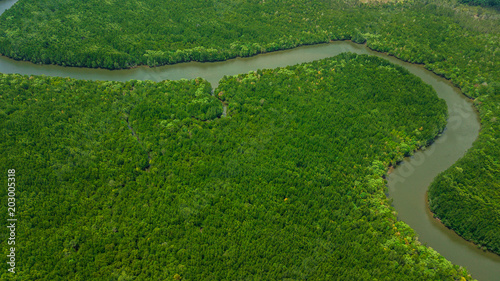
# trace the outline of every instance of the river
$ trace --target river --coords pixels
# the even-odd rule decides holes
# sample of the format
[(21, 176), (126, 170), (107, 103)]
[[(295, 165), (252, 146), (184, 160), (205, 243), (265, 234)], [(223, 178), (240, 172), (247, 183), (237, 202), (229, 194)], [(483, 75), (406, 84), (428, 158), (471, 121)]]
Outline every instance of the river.
[[(398, 219), (408, 223), (416, 232), (421, 242), (433, 248), (453, 263), (467, 268), (474, 278), (481, 280), (500, 280), (500, 256), (479, 249), (471, 243), (466, 241), (434, 219), (426, 204), (426, 191), (433, 179), (441, 172), (445, 170), (465, 154), (477, 137), (480, 129), (479, 117), (471, 102), (455, 87), (448, 81), (417, 65), (407, 63), (390, 56), (369, 50), (366, 46), (344, 41), (301, 47), (289, 50), (263, 54), (249, 58), (237, 58), (222, 62), (206, 63), (192, 62), (153, 68), (145, 67), (123, 70), (92, 69), (49, 65), (37, 65), (29, 62), (17, 61), (0, 56), (0, 73), (16, 73), (30, 75), (42, 75), (68, 77), (90, 80), (102, 80), (125, 81), (132, 79), (153, 81), (187, 79), (202, 77), (210, 82), (214, 88), (218, 86), (218, 81), (225, 75), (233, 75), (266, 68), (273, 68), (307, 62), (337, 55), (343, 52), (374, 55), (386, 59), (395, 64), (402, 66), (434, 88), (440, 98), (446, 101), (450, 115), (447, 128), (434, 144), (423, 151), (417, 152), (413, 157), (405, 159), (388, 177), (389, 196), (393, 199), (393, 204), (398, 213)], [(17, 0), (0, 1), (0, 14), (14, 4)]]

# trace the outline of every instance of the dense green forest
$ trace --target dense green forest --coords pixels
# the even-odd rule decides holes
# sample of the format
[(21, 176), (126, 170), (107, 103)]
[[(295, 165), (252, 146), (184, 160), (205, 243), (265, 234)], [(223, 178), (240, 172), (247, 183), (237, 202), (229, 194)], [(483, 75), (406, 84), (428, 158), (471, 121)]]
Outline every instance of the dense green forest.
[[(120, 68), (144, 64), (152, 66), (193, 60), (204, 61), (221, 60), (239, 56), (246, 56), (308, 44), (348, 39), (361, 43), (365, 42), (372, 49), (388, 53), (409, 62), (423, 63), (429, 69), (448, 78), (472, 98), (484, 97), (488, 107), (480, 107), (482, 116), (488, 114), (489, 118), (499, 118), (500, 112), (494, 98), (487, 98), (499, 92), (500, 60), (498, 54), (500, 19), (497, 12), (479, 7), (458, 6), (447, 1), (407, 1), (395, 4), (364, 4), (354, 1), (341, 2), (321, 1), (192, 1), (188, 3), (177, 1), (160, 4), (156, 1), (69, 1), (21, 1), (1, 16), (0, 27), (0, 51), (11, 57), (39, 62), (93, 67)], [(489, 160), (495, 158), (498, 141), (493, 141), (482, 134), (476, 146), (485, 158), (468, 154), (463, 161), (468, 164), (463, 168), (466, 176), (476, 176), (464, 184), (454, 177), (448, 177), (451, 186), (461, 186), (460, 192), (469, 199), (460, 204), (450, 201), (446, 204), (433, 204), (433, 209), (446, 225), (482, 246), (498, 253), (500, 227), (492, 215), (500, 205), (500, 200), (489, 193), (499, 193), (496, 183), (500, 182), (498, 173), (477, 173), (477, 165), (498, 171), (498, 164)], [(455, 191), (432, 188), (429, 197), (454, 198)], [(490, 130), (495, 123), (482, 119), (483, 130)], [(489, 225), (486, 232), (477, 227), (478, 222)], [(491, 130), (493, 139), (500, 139), (498, 130)], [(482, 198), (489, 198), (486, 205)], [(26, 17), (27, 12), (34, 16)], [(447, 173), (455, 172), (451, 168)]]
[[(308, 44), (348, 39), (366, 44), (372, 49), (388, 53), (406, 61), (422, 63), (430, 70), (449, 79), (467, 95), (475, 100), (481, 115), (482, 131), (472, 150), (458, 163), (440, 176), (430, 189), (429, 197), (432, 210), (446, 224), (464, 237), (498, 253), (500, 226), (498, 219), (500, 169), (498, 159), (500, 149), (498, 123), (500, 112), (498, 97), (500, 82), (500, 69), (499, 42), (500, 18), (497, 11), (485, 8), (460, 5), (447, 0), (407, 1), (395, 4), (319, 1), (175, 1), (84, 1), (54, 0), (29, 1), (22, 0), (0, 17), (0, 52), (11, 57), (40, 63), (109, 68), (125, 68), (143, 64), (151, 66), (194, 60), (203, 61), (222, 60), (238, 56), (246, 56)], [(221, 113), (214, 109), (199, 117), (217, 116)], [(147, 169), (148, 163), (144, 159), (139, 169)]]
[[(0, 165), (3, 170), (16, 167), (19, 212), (18, 238), (19, 268), (17, 280), (310, 280), (470, 280), (464, 270), (452, 265), (433, 250), (419, 244), (413, 231), (396, 217), (385, 195), (385, 182), (382, 177), (387, 167), (433, 139), (446, 125), (446, 107), (431, 88), (402, 68), (375, 57), (344, 54), (332, 58), (284, 68), (261, 70), (223, 79), (213, 95), (209, 84), (201, 79), (154, 83), (150, 81), (96, 82), (39, 76), (2, 75), (0, 79), (0, 133), (2, 137)], [(228, 105), (227, 117), (222, 116), (222, 101)]]
[(452, 228), (463, 237), (497, 253), (500, 253), (500, 167), (500, 143), (499, 139), (500, 125), (499, 118), (500, 88), (496, 88), (496, 92), (489, 95), (478, 98), (475, 105), (480, 108), (483, 127), (480, 133), (480, 140), (469, 152), (466, 158), (460, 160), (446, 172), (439, 176), (429, 189), (430, 205), (431, 209), (442, 221), (446, 225)]
[[(377, 49), (399, 53), (403, 59), (421, 63), (443, 62), (447, 57), (448, 49), (443, 54), (440, 47), (451, 47), (464, 51), (461, 38), (465, 34), (459, 24), (466, 19), (461, 15), (457, 15), (458, 7), (443, 7), (431, 2), (427, 5), (420, 1), (384, 5), (380, 7), (355, 1), (284, 1), (268, 0), (212, 1), (200, 0), (184, 1), (144, 0), (102, 1), (46, 0), (32, 1), (20, 0), (0, 17), (0, 53), (19, 60), (27, 60), (37, 63), (106, 68), (111, 69), (133, 67), (137, 65), (154, 66), (189, 61), (209, 61), (224, 60), (238, 56), (251, 56), (259, 53), (292, 48), (300, 45), (350, 39), (361, 44), (368, 40)], [(467, 17), (492, 18), (488, 10), (479, 8), (469, 11)], [(473, 26), (480, 26), (487, 30), (492, 27), (474, 22)], [(475, 48), (485, 48), (481, 41), (473, 44)], [(475, 33), (470, 31), (466, 38), (474, 37)]]

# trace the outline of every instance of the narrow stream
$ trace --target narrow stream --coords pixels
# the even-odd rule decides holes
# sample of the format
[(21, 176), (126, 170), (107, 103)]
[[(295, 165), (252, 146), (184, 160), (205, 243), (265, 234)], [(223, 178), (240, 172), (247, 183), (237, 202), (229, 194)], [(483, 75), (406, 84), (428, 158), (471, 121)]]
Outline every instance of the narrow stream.
[[(418, 234), (421, 242), (433, 248), (453, 263), (466, 267), (474, 278), (481, 280), (500, 280), (500, 256), (483, 251), (460, 237), (433, 218), (426, 205), (426, 190), (436, 176), (462, 157), (476, 139), (480, 128), (479, 118), (470, 101), (459, 90), (446, 80), (426, 70), (421, 66), (403, 62), (393, 57), (369, 50), (366, 46), (344, 41), (303, 47), (260, 55), (249, 58), (238, 58), (222, 62), (206, 63), (192, 62), (154, 68), (145, 67), (123, 70), (92, 69), (49, 65), (37, 65), (27, 62), (17, 61), (4, 57), (0, 57), (0, 73), (16, 73), (30, 75), (42, 75), (68, 77), (90, 80), (102, 80), (125, 81), (132, 79), (159, 81), (167, 79), (174, 80), (202, 77), (210, 82), (215, 89), (218, 85), (218, 81), (225, 75), (233, 75), (265, 68), (273, 68), (302, 63), (334, 56), (344, 52), (353, 52), (359, 54), (369, 54), (384, 58), (395, 64), (402, 66), (434, 88), (440, 98), (444, 99), (447, 103), (450, 116), (447, 128), (434, 144), (402, 162), (388, 177), (389, 194), (398, 213), (398, 218), (411, 226)], [(0, 13), (14, 4), (16, 0), (0, 1)]]

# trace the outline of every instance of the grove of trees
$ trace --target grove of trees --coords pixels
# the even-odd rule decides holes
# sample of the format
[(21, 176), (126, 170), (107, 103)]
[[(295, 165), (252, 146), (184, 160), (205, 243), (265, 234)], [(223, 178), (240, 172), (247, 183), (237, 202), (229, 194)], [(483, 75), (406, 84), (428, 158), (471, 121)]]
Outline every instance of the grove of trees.
[[(402, 222), (398, 222), (385, 195), (385, 182), (382, 177), (387, 166), (431, 141), (446, 125), (446, 106), (429, 86), (402, 68), (378, 58), (364, 55), (343, 54), (332, 58), (289, 67), (258, 71), (223, 79), (213, 95), (209, 84), (202, 79), (160, 82), (140, 81), (119, 82), (87, 81), (39, 76), (1, 75), (0, 80), (0, 99), (1, 169), (15, 168), (17, 177), (18, 225), (19, 280), (278, 280), (330, 279), (353, 280), (448, 280), (470, 279), (466, 271), (453, 265), (433, 250), (420, 244), (412, 230)], [(222, 101), (228, 104), (228, 116), (222, 117)], [(6, 213), (6, 206), (1, 204), (0, 211)]]
[[(13, 7), (0, 16), (0, 53), (15, 59), (42, 63), (115, 69), (145, 65), (154, 66), (187, 61), (209, 61), (220, 60), (335, 40), (351, 40), (362, 43), (375, 50), (388, 53), (406, 61), (423, 64), (428, 69), (449, 79), (474, 101), (481, 115), (482, 130), (471, 151), (454, 166), (440, 175), (430, 188), (429, 199), (432, 211), (448, 226), (464, 237), (484, 248), (499, 253), (500, 237), (500, 204), (499, 123), (500, 61), (499, 50), (500, 20), (497, 10), (475, 6), (461, 5), (448, 0), (402, 1), (398, 3), (388, 3), (349, 1), (263, 1), (251, 0), (229, 1), (170, 1), (148, 0), (103, 1), (45, 0), (35, 1), (19, 0)], [(35, 145), (34, 139), (57, 146), (56, 151), (66, 147), (65, 155), (52, 159), (49, 152), (31, 154), (15, 150), (31, 160), (25, 162), (42, 169), (49, 160), (65, 161), (38, 175), (34, 172), (29, 183), (50, 190), (50, 184), (43, 184), (51, 171), (56, 172), (48, 182), (66, 181), (77, 174), (99, 180), (106, 169), (97, 159), (107, 159), (123, 165), (105, 173), (114, 181), (106, 183), (114, 187), (123, 185), (143, 188), (151, 182), (132, 180), (144, 173), (153, 173), (161, 153), (170, 153), (168, 148), (153, 149), (166, 134), (178, 139), (170, 148), (182, 150), (183, 140), (198, 130), (208, 137), (220, 128), (194, 129), (244, 118), (248, 121), (258, 115), (260, 106), (265, 106), (269, 101), (264, 97), (246, 103), (245, 91), (254, 87), (275, 100), (296, 90), (299, 95), (304, 88), (313, 90), (321, 85), (321, 76), (316, 85), (301, 85), (271, 94), (263, 90), (275, 84), (263, 86), (256, 80), (246, 88), (232, 85), (236, 79), (254, 79), (255, 73), (239, 78), (227, 78), (216, 93), (229, 104), (231, 118), (218, 118), (221, 114), (220, 104), (210, 98), (189, 104), (187, 99), (175, 100), (175, 107), (148, 112), (156, 107), (149, 103), (150, 97), (137, 96), (126, 102), (127, 92), (153, 91), (160, 85), (136, 81), (124, 85), (111, 82), (85, 82), (61, 78), (4, 76), (1, 98), (12, 97), (12, 102), (2, 102), (2, 129), (23, 125), (20, 129), (30, 133), (16, 143), (2, 142), (2, 155), (10, 160), (14, 154), (7, 153), (12, 147)], [(373, 140), (388, 138), (387, 143), (392, 150), (386, 151), (376, 147), (379, 159), (367, 158), (383, 167), (432, 138), (444, 125), (442, 117), (434, 115), (436, 124), (430, 132), (424, 125), (421, 139), (416, 139), (412, 132), (406, 131), (407, 125), (398, 125), (369, 137)], [(18, 119), (12, 113), (35, 101), (15, 100), (10, 92), (19, 94), (21, 100), (36, 81), (46, 87), (44, 94), (73, 93), (79, 103), (71, 104), (69, 99), (52, 108), (47, 98), (34, 98), (44, 101), (44, 105), (30, 113), (24, 109), (29, 116)], [(172, 93), (191, 95), (191, 91), (209, 93), (209, 86), (202, 80), (178, 83), (166, 82)], [(220, 174), (238, 177), (255, 172), (248, 166), (240, 167), (237, 156), (219, 163)], [(326, 156), (332, 162), (345, 165), (342, 175), (356, 174), (361, 164), (371, 166), (373, 162), (353, 164), (356, 159), (371, 156), (361, 153), (358, 158), (341, 155), (336, 159)], [(187, 190), (191, 170), (176, 168), (183, 166), (178, 163), (167, 167), (173, 172), (164, 174), (164, 183), (177, 178)], [(348, 145), (357, 132), (367, 132), (355, 121), (352, 128), (338, 135), (339, 139), (334, 145)], [(199, 160), (194, 156), (182, 164), (209, 173), (213, 160)], [(57, 114), (51, 109), (65, 106), (81, 110), (82, 118)], [(157, 129), (163, 128), (167, 131), (153, 131), (134, 118), (159, 118)], [(112, 108), (106, 99), (124, 87), (130, 87), (119, 97), (121, 108)], [(237, 151), (246, 151), (255, 157), (261, 156), (256, 143), (246, 142)], [(275, 150), (289, 154), (306, 155), (306, 146), (295, 150), (285, 144)], [(198, 145), (192, 150), (207, 153), (219, 148), (219, 142), (214, 145)], [(124, 147), (114, 152), (89, 152), (92, 147), (110, 148), (119, 144)], [(73, 188), (61, 188), (66, 192), (75, 194), (53, 198), (72, 198), (78, 202), (80, 194)], [(89, 156), (85, 163), (72, 164), (71, 159), (80, 155)], [(92, 216), (84, 216), (82, 220), (93, 221), (99, 227), (105, 223)], [(221, 181), (214, 186), (231, 190), (236, 186)], [(135, 209), (124, 213), (143, 218), (147, 215)], [(133, 208), (132, 199), (121, 198), (124, 208)], [(82, 189), (96, 190), (101, 184), (88, 185), (81, 181)], [(38, 127), (36, 122), (24, 122), (23, 118), (27, 120), (47, 120), (44, 127)], [(289, 167), (302, 167), (303, 163), (287, 159)], [(19, 136), (8, 130), (3, 132), (6, 139)], [(62, 203), (60, 214), (74, 210)], [(31, 198), (43, 198), (45, 193), (31, 192)], [(127, 279), (126, 271), (115, 273), (116, 278)], [(359, 86), (341, 78), (346, 88)], [(113, 112), (122, 123), (108, 121)], [(173, 152), (172, 159), (184, 159), (180, 152)], [(88, 227), (87, 233), (77, 237), (92, 237), (92, 228)], [(78, 101), (86, 90), (93, 96)], [(240, 128), (240, 133), (248, 133), (247, 137), (258, 136)], [(79, 95), (72, 92), (78, 90), (80, 86), (86, 89)], [(234, 249), (226, 255), (238, 256), (239, 252)], [(24, 216), (31, 216), (37, 212), (29, 209)], [(174, 247), (184, 259), (186, 252)], [(368, 92), (373, 89), (367, 86), (359, 92)], [(122, 152), (129, 156), (123, 159), (117, 158)], [(285, 169), (274, 175), (288, 175)], [(189, 207), (184, 213), (191, 214), (194, 207)], [(396, 145), (404, 139), (406, 147)], [(118, 251), (112, 242), (107, 247)], [(317, 126), (317, 135), (325, 127)], [(64, 84), (74, 85), (63, 91)], [(369, 113), (378, 116), (374, 107)], [(153, 117), (164, 111), (170, 114)], [(284, 69), (277, 77), (289, 73)], [(106, 197), (112, 207), (114, 199)], [(357, 186), (346, 183), (335, 186)], [(72, 151), (78, 145), (82, 146), (79, 151)], [(111, 196), (106, 191), (98, 196)], [(54, 133), (51, 124), (58, 124)], [(120, 128), (121, 135), (111, 128)], [(138, 237), (129, 241), (138, 244)], [(312, 142), (320, 146), (327, 142), (317, 142)], [(43, 210), (48, 218), (53, 214)], [(61, 264), (67, 271), (72, 267)], [(356, 154), (357, 148), (348, 147)], [(229, 246), (218, 250), (229, 251)], [(108, 249), (100, 247), (101, 254)], [(74, 132), (65, 137), (67, 130)], [(75, 167), (88, 167), (80, 171)], [(167, 185), (157, 183), (156, 188)], [(43, 225), (48, 232), (49, 223)], [(356, 109), (345, 103), (346, 108)], [(348, 272), (340, 269), (332, 272)], [(335, 116), (334, 112), (322, 111)], [(374, 177), (372, 185), (378, 184)], [(39, 96), (43, 91), (35, 90)], [(106, 103), (99, 104), (97, 98)], [(282, 277), (299, 279), (303, 277)], [(69, 145), (64, 142), (76, 141)], [(363, 120), (370, 118), (357, 116)]]

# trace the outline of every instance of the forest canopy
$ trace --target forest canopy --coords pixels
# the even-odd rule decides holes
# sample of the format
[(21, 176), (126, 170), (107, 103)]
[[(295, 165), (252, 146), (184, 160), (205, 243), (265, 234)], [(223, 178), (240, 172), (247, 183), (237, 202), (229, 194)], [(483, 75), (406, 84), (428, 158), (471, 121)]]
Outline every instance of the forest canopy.
[(498, 9), (500, 9), (500, 0), (459, 0), (459, 2), (471, 5), (485, 6), (489, 6), (494, 7)]
[[(212, 96), (209, 84), (202, 79), (160, 82), (142, 81), (117, 82), (87, 81), (39, 76), (1, 75), (0, 80), (0, 121), (2, 169), (16, 167), (18, 179), (19, 223), (19, 259), (24, 262), (17, 276), (23, 280), (158, 279), (168, 280), (283, 279), (325, 279), (436, 280), (469, 278), (465, 270), (452, 265), (433, 250), (421, 245), (410, 228), (397, 220), (384, 193), (386, 184), (382, 177), (387, 166), (432, 140), (445, 126), (447, 113), (444, 101), (437, 98), (433, 89), (404, 69), (379, 58), (363, 55), (343, 54), (332, 58), (284, 68), (263, 70), (224, 78)], [(222, 103), (228, 106), (228, 116), (222, 116)]]
[[(366, 43), (370, 49), (388, 53), (406, 61), (424, 64), (426, 68), (449, 79), (462, 90), (464, 94), (473, 99), (480, 113), (482, 129), (474, 148), (461, 161), (440, 176), (429, 192), (429, 199), (432, 210), (446, 225), (482, 247), (498, 252), (500, 225), (496, 220), (500, 203), (498, 182), (500, 182), (498, 155), (500, 143), (498, 95), (500, 87), (500, 59), (499, 52), (500, 18), (497, 10), (476, 6), (462, 5), (446, 0), (404, 1), (389, 4), (370, 1), (366, 3), (355, 1), (260, 1), (252, 0), (230, 1), (164, 1), (154, 0), (98, 1), (46, 0), (34, 1), (20, 0), (0, 17), (0, 53), (15, 59), (41, 63), (116, 69), (142, 65), (155, 66), (186, 61), (213, 61), (291, 48), (301, 45), (348, 39), (358, 43)], [(208, 116), (219, 116), (214, 108)], [(486, 1), (464, 1), (468, 3), (486, 3)], [(462, 198), (460, 205), (453, 198)]]

